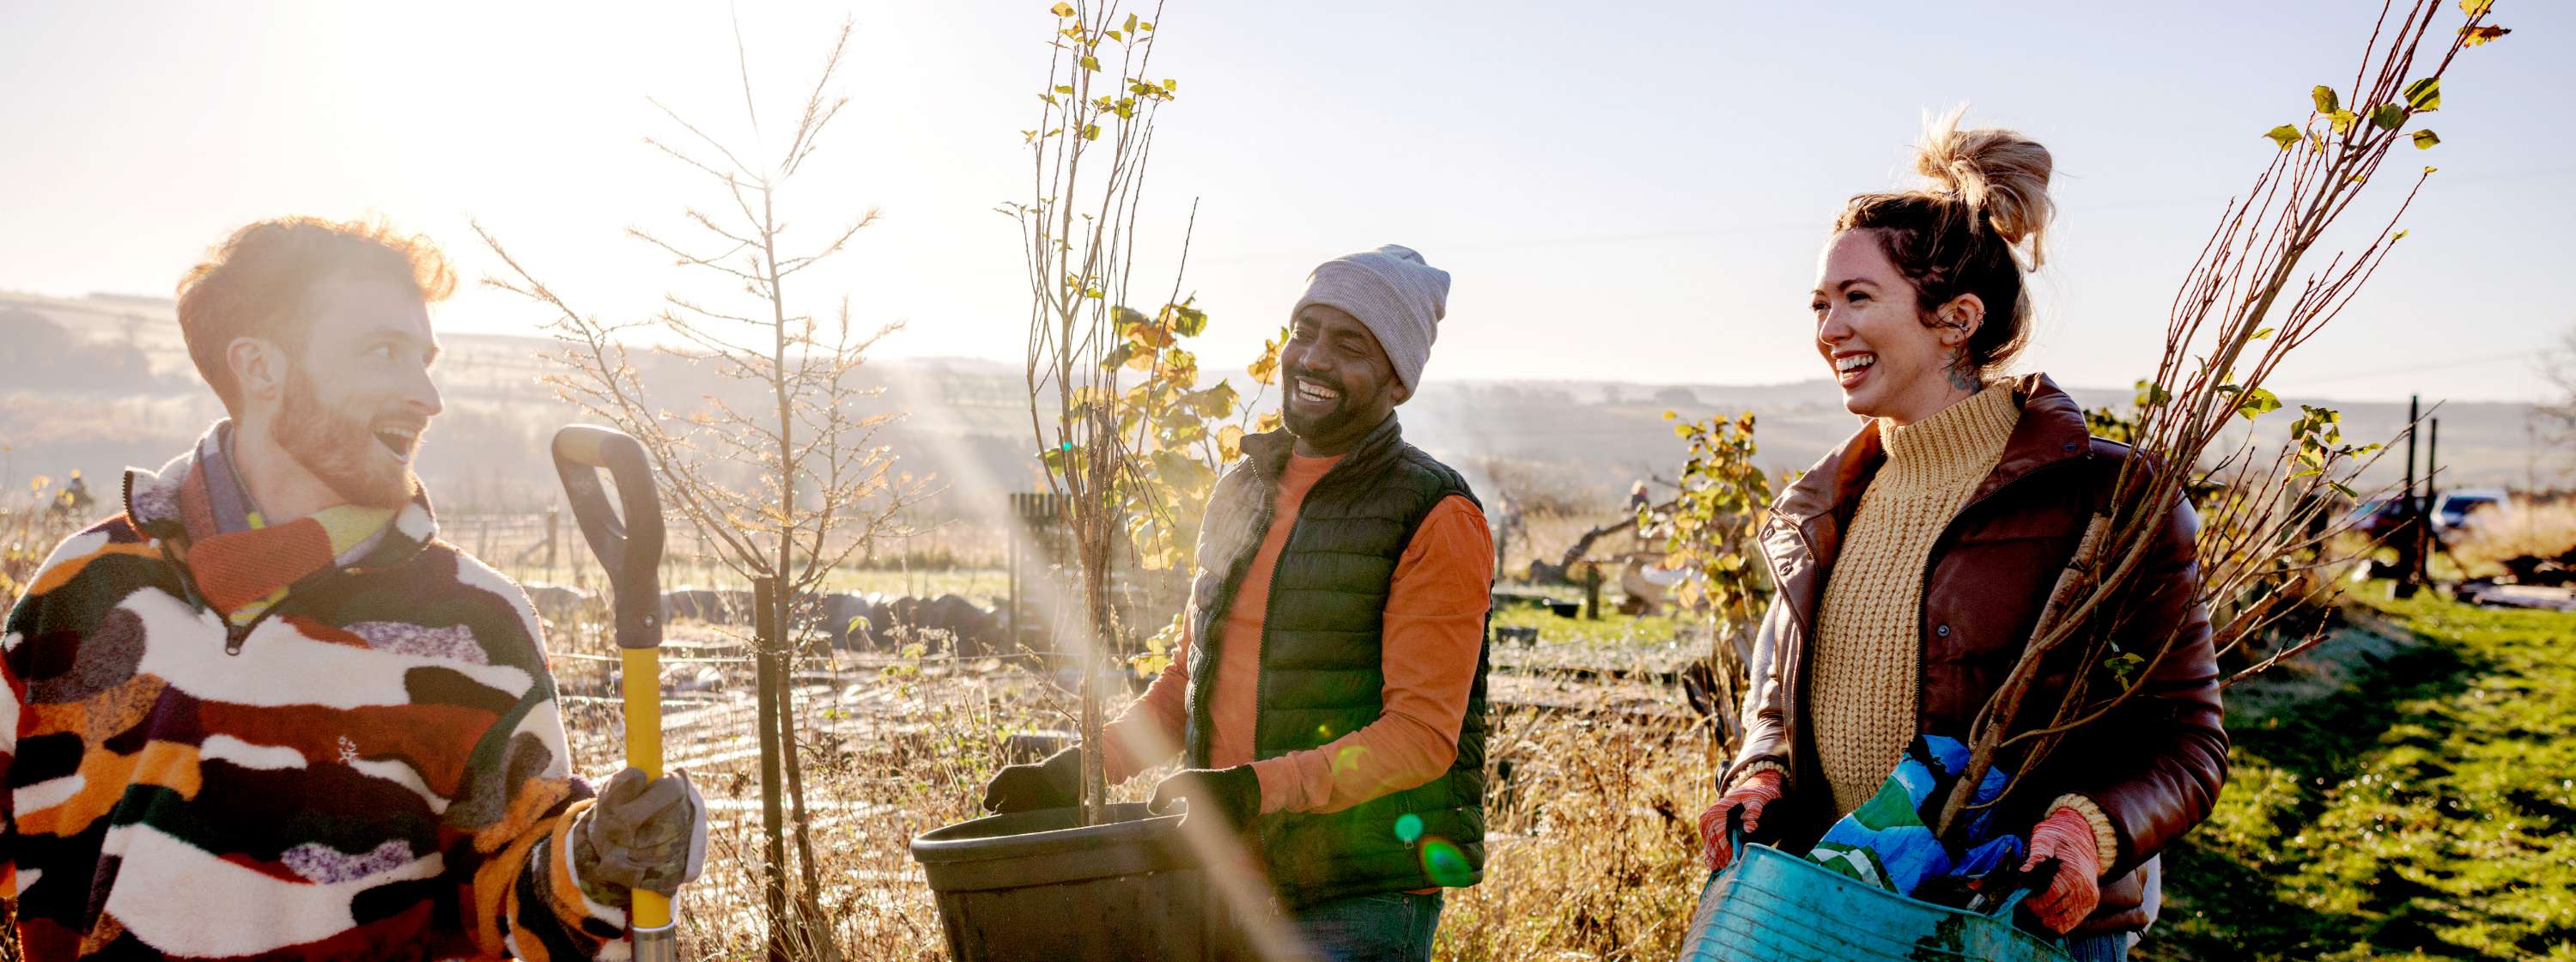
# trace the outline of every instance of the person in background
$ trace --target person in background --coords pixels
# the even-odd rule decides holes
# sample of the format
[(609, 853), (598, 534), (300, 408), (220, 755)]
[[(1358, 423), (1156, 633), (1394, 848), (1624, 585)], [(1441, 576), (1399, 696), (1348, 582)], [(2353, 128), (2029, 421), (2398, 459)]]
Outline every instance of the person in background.
[(1214, 817), (1248, 836), (1281, 906), (1310, 949), (1333, 962), (1429, 960), (1445, 887), (1469, 887), (1482, 878), (1486, 732), (1486, 621), (1496, 558), (1477, 498), (1458, 473), (1404, 442), (1394, 410), (1417, 390), (1444, 308), (1450, 277), (1407, 248), (1389, 245), (1318, 266), (1291, 314), (1291, 338), (1282, 351), (1284, 429), (1243, 439), (1244, 457), (1216, 482), (1198, 544), (1184, 639), (1169, 667), (1104, 734), (1105, 745), (1072, 747), (1043, 762), (1005, 768), (987, 786), (986, 808), (1009, 812), (1074, 805), (1083, 751), (1101, 751), (1111, 785), (1179, 753), (1186, 768), (1157, 784), (1154, 808), (1185, 799), (1190, 818)]
[(452, 291), (453, 273), (433, 245), (374, 225), (287, 218), (243, 226), (179, 283), (178, 317), (192, 360), (229, 415), (158, 471), (130, 469), (121, 512), (63, 541), (6, 617), (0, 720), (0, 894), (15, 899), (18, 943), (26, 959), (624, 958), (626, 909), (636, 888), (668, 894), (703, 866), (704, 808), (685, 778), (622, 770), (596, 794), (574, 774), (535, 615), (518, 585), (443, 540), (412, 465), (441, 402), (430, 368), (439, 351), (426, 308)]
[[(1915, 160), (1929, 187), (1852, 197), (1828, 237), (1812, 298), (1815, 348), (1863, 426), (1776, 500), (1760, 538), (1779, 591), (1757, 634), (1743, 714), (1745, 743), (1717, 780), (1723, 796), (1700, 820), (1705, 862), (1715, 871), (1733, 860), (1728, 824), (1804, 853), (1830, 824), (1872, 797), (1918, 733), (1966, 739), (1970, 722), (2020, 656), (2049, 591), (2130, 450), (2089, 436), (2081, 408), (2045, 375), (2003, 376), (2032, 323), (2024, 273), (2041, 265), (2052, 158), (2043, 146), (2009, 130), (1957, 130), (1955, 114), (1932, 129)], [(2116, 611), (2119, 650), (2141, 654), (2149, 668), (2136, 695), (2059, 746), (2004, 801), (2005, 823), (2028, 826), (2029, 865), (2054, 858), (2062, 867), (2024, 906), (2080, 960), (2122, 959), (2158, 911), (2159, 851), (2208, 815), (2226, 775), (2228, 747), (2207, 620), (2198, 606), (2194, 511), (2176, 500)], [(2069, 672), (2089, 668), (2062, 664), (2043, 677), (2013, 729), (2040, 728)], [(2018, 754), (1998, 763), (2019, 772)]]
[(73, 468), (64, 484), (47, 506), (51, 514), (64, 518), (84, 518), (94, 501), (80, 470)]

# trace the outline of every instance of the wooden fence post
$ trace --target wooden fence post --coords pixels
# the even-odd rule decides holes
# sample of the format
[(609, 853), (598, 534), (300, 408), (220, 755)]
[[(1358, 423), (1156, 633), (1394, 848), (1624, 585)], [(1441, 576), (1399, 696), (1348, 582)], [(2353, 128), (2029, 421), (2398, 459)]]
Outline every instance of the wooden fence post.
[(780, 629), (775, 616), (777, 583), (775, 578), (754, 578), (754, 594), (757, 727), (761, 758), (760, 779), (764, 853), (763, 882), (768, 928), (768, 958), (774, 962), (785, 962), (788, 931), (784, 867), (784, 830), (781, 800), (783, 749), (779, 735), (781, 730), (780, 691), (785, 682)]

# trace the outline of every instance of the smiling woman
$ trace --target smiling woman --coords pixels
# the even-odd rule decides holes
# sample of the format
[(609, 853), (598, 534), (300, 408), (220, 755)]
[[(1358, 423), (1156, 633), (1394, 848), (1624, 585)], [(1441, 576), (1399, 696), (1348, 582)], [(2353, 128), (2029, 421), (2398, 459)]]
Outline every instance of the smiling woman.
[(1957, 131), (1957, 113), (1943, 120), (1916, 157), (1917, 170), (1931, 181), (1926, 190), (1856, 195), (1840, 216), (1822, 260), (1812, 305), (1817, 321), (1816, 347), (1829, 360), (1852, 413), (1908, 425), (1981, 389), (1986, 376), (2011, 360), (2028, 340), (2032, 309), (2023, 285), (2024, 264), (2035, 271), (2044, 261), (2044, 233), (2054, 207), (2046, 190), (2053, 165), (2049, 151), (2035, 142), (2006, 130)]
[[(1727, 791), (1700, 819), (1705, 858), (1714, 870), (1735, 861), (1730, 823), (1791, 853), (1824, 852), (1891, 777), (1927, 735), (1961, 739), (2015, 661), (2052, 583), (2130, 455), (2126, 447), (2090, 438), (2081, 409), (2047, 377), (1996, 378), (2025, 340), (2031, 316), (2023, 273), (2041, 264), (2051, 158), (2043, 146), (2011, 130), (1957, 130), (1955, 114), (1934, 125), (1916, 157), (1924, 188), (1853, 196), (1831, 231), (1813, 293), (1815, 350), (1832, 366), (1848, 409), (1870, 420), (1776, 501), (1760, 540), (1779, 589), (1750, 659), (1744, 747), (1718, 781)], [(2192, 559), (2193, 509), (2177, 500), (2162, 515), (2135, 594), (2112, 606), (2126, 617), (2100, 632), (2124, 650), (2168, 652), (2151, 663), (2148, 691), (2065, 751), (2034, 760), (1977, 840), (2009, 834), (2021, 865), (2063, 867), (2023, 883), (2038, 890), (2025, 904), (2081, 960), (2120, 958), (2157, 910), (2160, 848), (2205, 817), (2227, 770), (2208, 620), (2193, 604), (2199, 576)], [(2058, 658), (2038, 685), (2062, 690), (2085, 669)]]

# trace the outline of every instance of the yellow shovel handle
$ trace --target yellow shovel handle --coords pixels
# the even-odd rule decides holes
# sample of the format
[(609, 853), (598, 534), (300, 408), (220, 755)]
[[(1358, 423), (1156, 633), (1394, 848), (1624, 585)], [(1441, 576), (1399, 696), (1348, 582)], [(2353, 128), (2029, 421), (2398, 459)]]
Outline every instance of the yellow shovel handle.
[[(622, 684), (627, 762), (653, 779), (663, 775), (662, 744), (658, 676), (658, 648), (621, 649), (623, 667)], [(632, 893), (631, 927), (640, 930), (661, 928), (671, 924), (670, 899), (658, 893), (638, 891)]]

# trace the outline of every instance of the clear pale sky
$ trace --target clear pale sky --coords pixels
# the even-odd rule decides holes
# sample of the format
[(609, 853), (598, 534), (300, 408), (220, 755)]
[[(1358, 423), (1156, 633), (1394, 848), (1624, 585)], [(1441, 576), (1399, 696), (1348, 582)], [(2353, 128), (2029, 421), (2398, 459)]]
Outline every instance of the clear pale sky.
[[(1824, 226), (1848, 194), (1898, 185), (1923, 112), (1969, 101), (1971, 123), (2017, 126), (2058, 158), (2056, 256), (2037, 284), (2043, 322), (2023, 365), (2080, 385), (2123, 385), (2148, 372), (2174, 285), (2229, 195), (2242, 191), (2273, 149), (2261, 132), (2305, 117), (2312, 84), (2348, 85), (2376, 3), (1810, 4), (1262, 3), (1175, 0), (1164, 13), (1154, 75), (1180, 78), (1180, 99), (1164, 112), (1147, 209), (1170, 245), (1193, 197), (1201, 204), (1187, 283), (1214, 318), (1201, 360), (1236, 369), (1282, 320), (1314, 262), (1391, 241), (1415, 247), (1456, 279), (1427, 378), (1554, 378), (1740, 384), (1821, 378), (1804, 309)], [(243, 222), (279, 214), (380, 215), (441, 240), (469, 279), (499, 268), (465, 226), (477, 218), (578, 306), (606, 316), (639, 316), (682, 282), (622, 228), (679, 229), (682, 206), (717, 202), (692, 174), (642, 145), (643, 134), (685, 137), (645, 101), (657, 96), (712, 131), (745, 136), (729, 15), (722, 4), (201, 4), (107, 2), (0, 6), (0, 290), (165, 294), (206, 247)], [(993, 205), (1029, 193), (1021, 138), (1043, 78), (1049, 0), (738, 7), (764, 132), (776, 144), (844, 15), (859, 28), (837, 87), (853, 97), (793, 198), (808, 236), (871, 204), (886, 216), (797, 291), (825, 311), (845, 292), (861, 321), (906, 321), (887, 354), (1017, 359), (1027, 308), (1015, 234)], [(2495, 20), (2516, 32), (2466, 55), (2447, 80), (2434, 151), (2401, 147), (2388, 172), (2441, 167), (2405, 224), (2413, 232), (2359, 303), (2273, 381), (2282, 395), (2520, 400), (2545, 394), (2535, 358), (2576, 320), (2562, 287), (2576, 256), (2576, 135), (2560, 114), (2576, 79), (2576, 9), (2566, 3), (2500, 0)], [(468, 290), (435, 315), (445, 331), (533, 333), (542, 313), (498, 292)]]

